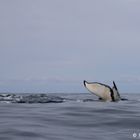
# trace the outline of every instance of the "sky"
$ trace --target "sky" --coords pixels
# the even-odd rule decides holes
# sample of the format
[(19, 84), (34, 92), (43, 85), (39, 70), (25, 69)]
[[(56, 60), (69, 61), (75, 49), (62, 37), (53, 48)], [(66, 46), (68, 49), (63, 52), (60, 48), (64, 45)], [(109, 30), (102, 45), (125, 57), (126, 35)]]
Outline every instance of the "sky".
[(90, 82), (101, 82), (112, 86), (112, 81), (115, 80), (120, 92), (127, 93), (140, 93), (140, 17), (140, 0), (57, 0), (1, 0), (0, 3), (0, 92), (46, 92), (52, 93), (59, 92), (71, 93), (80, 92), (88, 92), (83, 85), (83, 80), (86, 80)]

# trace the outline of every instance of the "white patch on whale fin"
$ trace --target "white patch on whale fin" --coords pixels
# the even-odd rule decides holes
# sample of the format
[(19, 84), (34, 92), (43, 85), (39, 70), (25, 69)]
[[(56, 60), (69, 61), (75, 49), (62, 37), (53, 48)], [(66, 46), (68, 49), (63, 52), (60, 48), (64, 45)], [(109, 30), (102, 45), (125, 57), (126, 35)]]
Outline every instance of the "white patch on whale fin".
[(84, 81), (84, 86), (92, 93), (100, 98), (104, 100), (107, 100), (112, 101), (111, 94), (111, 90), (112, 90), (109, 86), (99, 83), (96, 82), (90, 83), (86, 81)]

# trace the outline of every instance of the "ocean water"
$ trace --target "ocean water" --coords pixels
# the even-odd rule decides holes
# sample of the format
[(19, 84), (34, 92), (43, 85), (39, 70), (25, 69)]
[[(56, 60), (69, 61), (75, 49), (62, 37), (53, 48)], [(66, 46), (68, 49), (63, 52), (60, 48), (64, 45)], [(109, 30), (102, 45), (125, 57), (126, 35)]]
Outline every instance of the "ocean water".
[(8, 95), (2, 94), (0, 97), (0, 140), (131, 140), (140, 139), (140, 94), (123, 94), (124, 97), (128, 99), (128, 101), (110, 102), (106, 102), (98, 101), (94, 95), (86, 93), (72, 94), (60, 94), (56, 94), (26, 95)]

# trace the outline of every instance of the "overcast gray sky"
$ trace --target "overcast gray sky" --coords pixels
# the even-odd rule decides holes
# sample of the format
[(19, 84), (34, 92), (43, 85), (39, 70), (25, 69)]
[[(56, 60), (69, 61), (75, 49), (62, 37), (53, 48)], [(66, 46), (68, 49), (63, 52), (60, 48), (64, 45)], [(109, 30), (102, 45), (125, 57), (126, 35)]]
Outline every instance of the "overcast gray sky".
[(82, 80), (104, 82), (111, 85), (113, 80), (115, 80), (121, 92), (140, 92), (140, 0), (1, 0), (0, 3), (0, 91), (3, 92), (86, 92), (82, 84)]

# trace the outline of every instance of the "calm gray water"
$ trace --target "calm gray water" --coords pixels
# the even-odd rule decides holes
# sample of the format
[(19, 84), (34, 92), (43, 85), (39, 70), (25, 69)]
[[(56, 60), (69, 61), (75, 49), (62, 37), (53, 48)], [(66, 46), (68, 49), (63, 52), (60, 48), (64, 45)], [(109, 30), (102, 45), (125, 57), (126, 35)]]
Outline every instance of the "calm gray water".
[[(20, 103), (0, 102), (0, 140), (125, 140), (140, 139), (138, 135), (140, 132), (140, 94), (124, 94), (124, 97), (128, 98), (128, 101), (121, 101), (116, 103), (112, 102), (105, 102), (97, 101), (95, 96), (90, 94), (85, 94), (81, 93), (81, 94), (53, 94), (53, 100), (55, 100), (55, 95), (57, 102), (52, 102), (36, 103)], [(63, 102), (59, 101), (59, 97), (62, 97)], [(92, 99), (94, 100), (87, 100)]]

